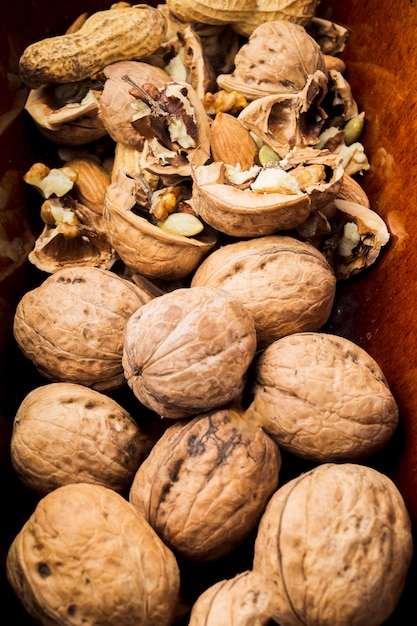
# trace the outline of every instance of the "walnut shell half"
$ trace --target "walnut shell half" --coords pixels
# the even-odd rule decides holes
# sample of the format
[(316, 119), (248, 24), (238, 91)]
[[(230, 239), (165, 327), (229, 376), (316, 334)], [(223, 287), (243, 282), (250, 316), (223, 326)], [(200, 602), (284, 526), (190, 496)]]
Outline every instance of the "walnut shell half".
[(128, 412), (109, 396), (84, 386), (72, 383), (51, 383), (33, 389), (22, 401), (14, 418), (11, 445), (11, 460), (14, 468), (21, 481), (36, 493), (43, 495), (64, 484), (79, 482), (100, 484), (122, 493), (129, 488), (139, 465), (151, 447), (151, 442)]
[(49, 276), (37, 287), (25, 293), (17, 305), (14, 320), (14, 336), (24, 355), (33, 362), (42, 375), (52, 381), (72, 382), (91, 387), (99, 391), (105, 391), (122, 386), (125, 382), (122, 364), (123, 332), (126, 321), (133, 312), (151, 297), (148, 292), (108, 270), (92, 267), (64, 268)]
[(306, 332), (284, 337), (269, 345), (259, 359), (255, 367), (253, 384), (254, 400), (250, 410), (283, 448), (300, 457), (318, 462), (361, 460), (368, 457), (382, 448), (391, 437), (398, 424), (398, 407), (381, 368), (366, 351), (349, 340), (326, 333)]
[(12, 588), (30, 615), (42, 626), (67, 626), (71, 624), (101, 624), (105, 626), (170, 625), (177, 607), (179, 592), (179, 571), (174, 555), (162, 542), (140, 513), (118, 493), (100, 485), (80, 483), (59, 487), (40, 500), (35, 510), (13, 541), (7, 556), (7, 575)]
[(182, 418), (223, 406), (238, 397), (244, 388), (246, 372), (254, 356), (256, 348), (256, 332), (253, 318), (241, 302), (222, 289), (199, 286), (187, 288), (179, 288), (156, 297), (133, 313), (127, 322), (124, 337), (123, 364), (126, 378), (135, 395), (145, 406), (167, 418)]
[(140, 510), (153, 528), (174, 553), (191, 560), (202, 561), (214, 560), (228, 554), (242, 542), (256, 526), (268, 500), (277, 487), (281, 460), (278, 447), (255, 422), (247, 421), (243, 410), (230, 408), (199, 415), (191, 420), (180, 420), (165, 430), (137, 471), (130, 489), (129, 499), (132, 504)]
[(135, 212), (137, 183), (134, 179), (119, 171), (115, 181), (107, 188), (105, 196), (104, 224), (113, 247), (126, 265), (146, 277), (167, 280), (178, 280), (184, 278), (192, 272), (206, 254), (214, 247), (217, 241), (217, 234), (207, 226), (199, 236), (189, 237), (168, 232)]
[(402, 497), (395, 485), (388, 477), (372, 468), (351, 463), (341, 464), (324, 464), (289, 481), (273, 494), (261, 519), (255, 543), (253, 570), (271, 578), (276, 583), (276, 602), (280, 605), (272, 619), (284, 626), (300, 626), (308, 624), (319, 624), (323, 626), (379, 626), (390, 616), (402, 593), (413, 550), (410, 519)]
[(241, 301), (254, 318), (257, 336), (258, 349), (264, 348), (277, 339), (295, 332), (318, 330), (328, 320), (333, 304), (336, 286), (336, 278), (332, 269), (322, 254), (311, 245), (287, 236), (272, 235), (263, 237), (229, 243), (211, 253), (198, 267), (192, 278), (191, 285), (209, 286), (223, 289)]

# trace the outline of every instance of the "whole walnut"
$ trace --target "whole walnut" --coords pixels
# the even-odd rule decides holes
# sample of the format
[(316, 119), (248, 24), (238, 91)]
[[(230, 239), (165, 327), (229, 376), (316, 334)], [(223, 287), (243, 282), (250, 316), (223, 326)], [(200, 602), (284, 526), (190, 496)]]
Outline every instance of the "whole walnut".
[(126, 321), (137, 308), (151, 299), (149, 292), (120, 277), (111, 271), (93, 267), (76, 267), (62, 269), (49, 276), (38, 286), (24, 294), (17, 306), (14, 319), (14, 336), (24, 355), (31, 360), (42, 375), (54, 382), (72, 382), (91, 387), (99, 391), (107, 391), (122, 386), (125, 382), (122, 364), (123, 332)]
[(257, 572), (247, 570), (236, 575), (232, 578), (219, 581), (206, 589), (197, 599), (192, 607), (190, 617), (189, 626), (268, 626), (271, 622), (275, 593), (275, 588), (270, 579)]
[(174, 555), (163, 543), (139, 512), (118, 493), (101, 485), (79, 483), (59, 487), (40, 500), (32, 514), (12, 542), (7, 555), (7, 576), (12, 588), (31, 617), (43, 626), (67, 626), (82, 625), (123, 626), (169, 626), (177, 609), (180, 579), (178, 566)]
[(286, 336), (269, 345), (254, 365), (252, 385), (253, 401), (248, 411), (283, 448), (300, 457), (318, 462), (363, 460), (380, 450), (389, 440), (397, 426), (399, 414), (398, 407), (381, 368), (365, 350), (348, 339), (327, 333), (307, 332)]
[(278, 447), (255, 422), (248, 421), (243, 410), (239, 408), (228, 408), (206, 413), (189, 420), (180, 420), (167, 428), (138, 469), (130, 489), (129, 500), (145, 517), (164, 542), (177, 554), (194, 561), (207, 561), (219, 558), (229, 553), (241, 543), (255, 527), (265, 507), (267, 501), (278, 485), (281, 457)]
[(135, 395), (145, 406), (166, 418), (183, 418), (220, 407), (239, 397), (246, 385), (246, 374), (256, 352), (256, 333), (253, 317), (240, 301), (222, 289), (202, 286), (192, 287), (180, 287), (156, 297), (136, 310), (127, 321), (124, 334), (123, 364), (126, 380)]
[(409, 516), (402, 497), (394, 483), (385, 475), (373, 468), (353, 463), (329, 464), (321, 465), (287, 482), (273, 494), (260, 521), (254, 547), (253, 570), (270, 578), (275, 584), (276, 611), (272, 618), (282, 626), (380, 626), (391, 615), (403, 590), (413, 551), (413, 542)]
[(192, 277), (191, 286), (207, 286), (221, 288), (240, 300), (252, 315), (255, 321), (258, 348), (263, 348), (283, 336), (300, 331), (315, 331), (322, 327), (329, 317), (335, 296), (336, 280), (334, 272), (322, 254), (310, 244), (282, 235), (272, 235), (229, 243), (217, 249), (202, 261)]
[(22, 482), (37, 494), (44, 495), (63, 484), (83, 482), (100, 484), (122, 493), (129, 489), (137, 469), (152, 445), (151, 439), (144, 433), (130, 414), (111, 397), (87, 387), (73, 383), (57, 382), (38, 387), (29, 392), (20, 404), (14, 419), (10, 451), (13, 467)]

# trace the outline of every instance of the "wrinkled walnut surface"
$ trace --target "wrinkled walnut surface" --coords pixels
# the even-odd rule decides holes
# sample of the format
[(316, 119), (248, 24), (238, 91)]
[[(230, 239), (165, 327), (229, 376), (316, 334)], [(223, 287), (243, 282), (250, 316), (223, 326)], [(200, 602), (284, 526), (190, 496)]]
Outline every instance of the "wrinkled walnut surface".
[(379, 626), (389, 617), (401, 595), (413, 550), (410, 520), (403, 500), (397, 488), (389, 478), (375, 469), (357, 464), (324, 464), (288, 482), (274, 493), (260, 522), (255, 544), (253, 569), (271, 578), (276, 584), (276, 600), (280, 605), (273, 619), (282, 626), (319, 625), (324, 626)]
[(318, 330), (328, 319), (333, 303), (336, 285), (336, 279), (334, 273), (321, 253), (311, 245), (299, 241), (289, 236), (272, 235), (258, 238), (230, 243), (216, 250), (203, 260), (192, 277), (191, 286), (209, 286), (223, 289), (241, 301), (254, 317), (256, 327), (258, 348), (263, 348), (281, 337), (296, 332)]
[(7, 557), (7, 573), (11, 586), (31, 616), (44, 626), (68, 626), (78, 624), (94, 626), (100, 623), (104, 626), (170, 625), (178, 601), (179, 573), (175, 558), (144, 519), (121, 495), (103, 486), (80, 483), (59, 487), (40, 500), (35, 510), (13, 541)]
[(389, 440), (398, 424), (398, 407), (381, 368), (365, 350), (347, 339), (326, 333), (306, 332), (284, 337), (268, 346), (257, 362), (253, 372), (253, 387), (254, 398), (251, 410), (264, 427), (282, 447), (301, 457), (316, 461), (361, 460), (380, 450)]
[(150, 299), (149, 293), (109, 271), (92, 267), (64, 268), (46, 278), (39, 286), (24, 294), (17, 306), (14, 321), (14, 332), (16, 340), (24, 355), (33, 362), (42, 375), (50, 380), (83, 384), (99, 391), (107, 390), (121, 386), (125, 382), (121, 360), (123, 347), (123, 330), (127, 319), (137, 308)]
[(256, 525), (270, 496), (277, 489), (281, 459), (278, 447), (256, 423), (246, 420), (244, 412), (236, 409), (223, 409), (200, 415), (191, 420), (179, 421), (168, 428), (154, 446), (137, 471), (130, 490), (129, 501), (138, 508), (163, 540), (174, 552), (192, 560), (203, 561), (216, 559), (229, 553), (241, 543)]
[(124, 335), (123, 364), (126, 380), (136, 396), (143, 404), (162, 416), (170, 418), (182, 418), (219, 407), (239, 396), (245, 384), (245, 377), (256, 350), (256, 332), (253, 318), (241, 302), (223, 290), (209, 287), (177, 288), (156, 298), (138, 309), (128, 320)]
[(83, 482), (100, 484), (120, 492), (128, 489), (141, 462), (152, 444), (129, 413), (109, 396), (84, 386), (71, 383), (51, 383), (33, 389), (22, 401), (15, 416), (11, 444), (11, 459), (16, 472), (24, 484), (41, 496), (64, 484)]

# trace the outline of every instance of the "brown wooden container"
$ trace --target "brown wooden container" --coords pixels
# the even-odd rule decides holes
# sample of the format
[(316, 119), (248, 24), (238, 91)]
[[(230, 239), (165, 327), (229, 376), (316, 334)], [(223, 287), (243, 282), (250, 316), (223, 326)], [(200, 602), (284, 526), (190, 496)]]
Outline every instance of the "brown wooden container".
[[(351, 339), (366, 349), (382, 367), (400, 407), (400, 427), (387, 448), (371, 463), (393, 478), (404, 496), (413, 524), (417, 530), (417, 343), (415, 303), (417, 292), (417, 177), (415, 164), (417, 116), (417, 55), (415, 44), (417, 33), (417, 3), (412, 0), (396, 3), (373, 0), (322, 0), (317, 13), (349, 27), (350, 35), (343, 57), (347, 65), (347, 76), (360, 109), (366, 112), (366, 124), (363, 142), (371, 167), (361, 180), (373, 207), (385, 220), (391, 233), (391, 242), (378, 263), (368, 271), (339, 285), (334, 310), (326, 329)], [(9, 3), (0, 22), (0, 183), (10, 171), (24, 173), (36, 159), (48, 159), (48, 143), (36, 132), (22, 109), (24, 94), (14, 89), (11, 74), (16, 73), (18, 59), (25, 46), (38, 39), (63, 32), (79, 14), (109, 7), (103, 0), (74, 0), (64, 3), (47, 0), (15, 0)], [(24, 360), (14, 344), (11, 331), (14, 307), (24, 291), (39, 280), (39, 275), (24, 261), (0, 284), (0, 495), (2, 506), (0, 537), (0, 593), (4, 624), (34, 625), (9, 588), (5, 573), (5, 558), (8, 545), (34, 507), (36, 498), (19, 483), (11, 468), (8, 453), (12, 420), (17, 406), (28, 391), (42, 381), (31, 365)], [(219, 566), (224, 578), (251, 563), (251, 546), (249, 542), (219, 565), (184, 566), (185, 576), (209, 584), (217, 578)], [(413, 562), (403, 597), (393, 615), (385, 626), (417, 626), (417, 607), (415, 602), (416, 566)], [(22, 226), (37, 233), (37, 217), (30, 191), (18, 184), (11, 197)]]

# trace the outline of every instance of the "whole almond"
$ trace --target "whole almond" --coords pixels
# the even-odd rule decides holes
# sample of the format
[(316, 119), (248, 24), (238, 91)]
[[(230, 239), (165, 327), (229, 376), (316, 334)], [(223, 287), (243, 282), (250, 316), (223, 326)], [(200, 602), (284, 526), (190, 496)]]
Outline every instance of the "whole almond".
[(214, 161), (221, 161), (234, 167), (240, 165), (241, 170), (247, 170), (257, 163), (258, 152), (258, 148), (250, 133), (242, 124), (239, 120), (229, 113), (219, 112), (213, 120), (210, 133), (211, 137), (211, 150)]

